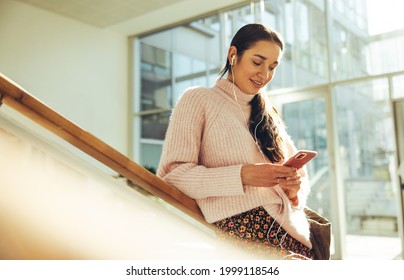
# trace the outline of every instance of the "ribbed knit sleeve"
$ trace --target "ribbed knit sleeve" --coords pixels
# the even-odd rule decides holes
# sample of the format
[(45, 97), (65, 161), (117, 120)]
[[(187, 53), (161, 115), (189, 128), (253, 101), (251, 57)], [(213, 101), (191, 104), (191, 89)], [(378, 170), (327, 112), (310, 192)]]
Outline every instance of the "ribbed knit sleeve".
[(180, 190), (187, 195), (195, 199), (201, 199), (210, 197), (225, 196), (236, 196), (244, 194), (241, 178), (241, 165), (233, 165), (209, 168), (200, 164), (200, 151), (202, 138), (207, 131), (209, 126), (208, 118), (212, 119), (211, 113), (207, 111), (208, 102), (207, 97), (208, 94), (216, 94), (201, 88), (193, 88), (186, 91), (181, 98), (173, 111), (167, 131), (159, 166), (157, 171), (157, 175), (167, 182)]

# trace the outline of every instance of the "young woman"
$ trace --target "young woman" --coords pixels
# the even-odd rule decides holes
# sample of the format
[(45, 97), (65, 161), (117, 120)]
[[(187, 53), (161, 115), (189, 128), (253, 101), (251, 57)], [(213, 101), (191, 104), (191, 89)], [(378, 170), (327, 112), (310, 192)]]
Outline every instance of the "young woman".
[(281, 165), (297, 150), (286, 131), (285, 126), (275, 109), (271, 106), (262, 89), (271, 81), (281, 60), (284, 44), (280, 36), (275, 32), (260, 24), (249, 24), (242, 27), (235, 35), (228, 50), (227, 61), (215, 86), (211, 88), (194, 87), (186, 90), (173, 111), (167, 133), (157, 174), (161, 178), (196, 200), (207, 221), (216, 225), (220, 233), (250, 244), (259, 244), (276, 255), (273, 257), (293, 255), (303, 259), (312, 259), (309, 225), (303, 211), (310, 188), (305, 170)]

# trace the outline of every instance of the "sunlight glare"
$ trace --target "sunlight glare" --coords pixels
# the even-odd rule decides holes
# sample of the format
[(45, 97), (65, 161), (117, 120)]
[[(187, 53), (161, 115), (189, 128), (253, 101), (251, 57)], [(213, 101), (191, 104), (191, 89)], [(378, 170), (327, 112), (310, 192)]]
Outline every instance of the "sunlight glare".
[(369, 35), (376, 35), (382, 33), (388, 32), (404, 28), (404, 17), (402, 17), (402, 12), (404, 9), (404, 1), (400, 0), (386, 0), (382, 1), (378, 0), (367, 0), (368, 17), (368, 21)]

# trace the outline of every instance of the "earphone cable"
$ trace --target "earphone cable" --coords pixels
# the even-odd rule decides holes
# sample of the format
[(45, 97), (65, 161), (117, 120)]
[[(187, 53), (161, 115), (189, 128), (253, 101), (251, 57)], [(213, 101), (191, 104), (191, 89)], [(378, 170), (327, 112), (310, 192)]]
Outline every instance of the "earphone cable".
[[(249, 130), (248, 123), (243, 111), (238, 101), (235, 88), (235, 78), (233, 74), (233, 66), (231, 63), (231, 67), (230, 71), (232, 78), (232, 89), (235, 101), (243, 117), (245, 125), (246, 125), (248, 132)], [(258, 126), (261, 124), (264, 118), (264, 114), (262, 114), (262, 117), (259, 123), (255, 126), (253, 139), (255, 144), (257, 147), (263, 159), (264, 164), (266, 161), (265, 157), (258, 143), (257, 136), (257, 134), (256, 136)]]

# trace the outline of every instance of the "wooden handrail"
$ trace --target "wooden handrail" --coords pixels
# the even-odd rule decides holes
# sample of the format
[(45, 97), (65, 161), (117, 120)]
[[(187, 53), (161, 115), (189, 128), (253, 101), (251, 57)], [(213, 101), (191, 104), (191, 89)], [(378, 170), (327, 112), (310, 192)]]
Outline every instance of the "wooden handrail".
[(24, 115), (47, 129), (53, 133), (118, 173), (145, 190), (162, 199), (168, 203), (202, 223), (209, 225), (205, 220), (200, 209), (195, 201), (172, 186), (168, 184), (140, 165), (134, 162), (93, 135), (78, 126), (50, 108), (39, 100), (34, 97), (20, 86), (1, 73), (0, 74), (0, 105), (3, 103)]

